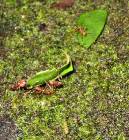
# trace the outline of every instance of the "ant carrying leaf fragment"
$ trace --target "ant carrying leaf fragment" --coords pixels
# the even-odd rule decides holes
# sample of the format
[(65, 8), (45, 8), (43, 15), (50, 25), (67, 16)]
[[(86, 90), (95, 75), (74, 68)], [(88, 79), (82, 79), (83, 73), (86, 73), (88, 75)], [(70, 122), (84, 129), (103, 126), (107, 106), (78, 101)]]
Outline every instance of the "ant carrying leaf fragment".
[(13, 86), (12, 84), (11, 90), (13, 90), (13, 91), (22, 89), (27, 90), (31, 90), (29, 91), (31, 92), (26, 92), (28, 93), (32, 92), (31, 91), (39, 94), (39, 93), (43, 93), (44, 94), (49, 95), (53, 93), (53, 89), (55, 88), (59, 88), (63, 86), (63, 83), (57, 80), (60, 78), (61, 78), (69, 73), (73, 71), (73, 67), (72, 62), (70, 58), (70, 56), (65, 53), (67, 58), (67, 63), (61, 67), (57, 69), (55, 68), (51, 70), (42, 71), (38, 73), (31, 78), (27, 80), (21, 80), (15, 84)]
[[(77, 25), (81, 27), (83, 27), (79, 29), (80, 34), (77, 34), (77, 37), (80, 44), (85, 47), (88, 48), (94, 43), (95, 43), (95, 42), (102, 32), (106, 23), (107, 19), (107, 16), (108, 14), (106, 10), (98, 9), (99, 10), (95, 10), (84, 13), (79, 16), (77, 20)], [(87, 31), (87, 35), (85, 35), (85, 31)], [(82, 30), (85, 29), (87, 30)]]

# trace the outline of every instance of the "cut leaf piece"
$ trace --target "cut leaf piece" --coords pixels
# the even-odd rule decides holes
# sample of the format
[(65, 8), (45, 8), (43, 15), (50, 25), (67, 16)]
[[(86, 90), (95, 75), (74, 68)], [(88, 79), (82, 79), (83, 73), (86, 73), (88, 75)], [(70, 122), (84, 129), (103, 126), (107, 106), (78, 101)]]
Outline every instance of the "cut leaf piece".
[(91, 46), (96, 40), (101, 33), (103, 29), (106, 22), (107, 16), (107, 11), (105, 10), (93, 10), (95, 11), (88, 12), (81, 15), (80, 16), (78, 20), (77, 19), (77, 24), (78, 26), (83, 28), (84, 30), (85, 28), (85, 33), (87, 33), (83, 36), (79, 33), (77, 34), (79, 41), (79, 43), (85, 47), (87, 47), (87, 48)]
[(57, 68), (52, 68), (54, 69), (39, 72), (27, 81), (27, 86), (28, 88), (32, 88), (39, 85), (42, 85), (52, 80), (55, 80), (59, 78), (59, 77), (63, 77), (64, 76), (70, 72), (74, 71), (73, 70), (73, 67), (72, 62), (70, 56), (66, 54), (67, 59), (67, 63), (60, 68), (56, 69)]

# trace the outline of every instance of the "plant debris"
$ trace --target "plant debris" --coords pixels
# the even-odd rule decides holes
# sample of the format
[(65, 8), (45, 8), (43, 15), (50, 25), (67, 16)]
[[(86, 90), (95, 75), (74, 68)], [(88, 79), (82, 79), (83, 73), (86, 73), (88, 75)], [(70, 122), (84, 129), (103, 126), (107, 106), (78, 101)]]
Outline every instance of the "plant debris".
[(57, 3), (53, 3), (51, 6), (51, 8), (63, 9), (64, 10), (67, 8), (69, 8), (73, 6), (74, 2), (74, 0), (64, 0), (62, 1), (61, 1)]
[(42, 31), (43, 32), (47, 30), (47, 25), (45, 23), (41, 23), (39, 26), (39, 31)]

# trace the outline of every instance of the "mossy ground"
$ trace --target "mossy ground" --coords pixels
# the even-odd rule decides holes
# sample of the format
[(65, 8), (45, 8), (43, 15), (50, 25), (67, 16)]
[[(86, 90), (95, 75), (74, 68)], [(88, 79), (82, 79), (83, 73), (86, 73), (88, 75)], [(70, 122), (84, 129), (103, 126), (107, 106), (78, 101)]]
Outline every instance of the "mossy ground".
[[(126, 138), (129, 139), (129, 42), (128, 38), (129, 32), (129, 12), (128, 14), (129, 5), (128, 1), (124, 0), (120, 1), (115, 0), (109, 1), (100, 0), (92, 1), (76, 0), (74, 6), (64, 11), (50, 8), (50, 4), (56, 1), (52, 0), (43, 0), (38, 1), (18, 0), (14, 3), (10, 0), (10, 2), (4, 1), (0, 3), (1, 16), (0, 23), (0, 100), (0, 118), (9, 118), (15, 122), (20, 132), (17, 133), (19, 139), (44, 140), (82, 140), (99, 140), (114, 140), (123, 132)], [(50, 96), (40, 95), (41, 96), (35, 95), (22, 96), (22, 91), (14, 92), (10, 91), (9, 86), (22, 78), (27, 78), (29, 77), (38, 71), (60, 66), (66, 60), (63, 60), (64, 54), (60, 51), (63, 49), (67, 50), (73, 61), (75, 72), (69, 76), (61, 80), (64, 84), (63, 88), (57, 90), (56, 93)], [(79, 14), (98, 8), (103, 8), (107, 10), (109, 14), (106, 26), (102, 34), (93, 46), (87, 49), (79, 45), (75, 33), (76, 20)], [(39, 24), (44, 23), (48, 26), (46, 31), (39, 31)], [(5, 137), (10, 139), (6, 133)], [(13, 128), (10, 128), (10, 134), (11, 132)], [(12, 136), (13, 140), (17, 138)], [(4, 137), (4, 132), (2, 136)]]

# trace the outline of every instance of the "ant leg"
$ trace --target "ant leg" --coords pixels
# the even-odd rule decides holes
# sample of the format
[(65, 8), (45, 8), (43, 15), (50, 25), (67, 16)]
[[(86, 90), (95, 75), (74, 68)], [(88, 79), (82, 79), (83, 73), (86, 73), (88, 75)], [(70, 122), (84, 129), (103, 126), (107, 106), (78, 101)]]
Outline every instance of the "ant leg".
[(22, 95), (25, 97), (32, 92), (31, 91), (31, 90), (27, 91)]
[(50, 89), (54, 88), (48, 83), (50, 82), (45, 82), (49, 89)]
[(63, 76), (58, 76), (57, 79), (59, 81), (61, 81), (62, 77)]

